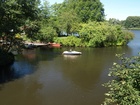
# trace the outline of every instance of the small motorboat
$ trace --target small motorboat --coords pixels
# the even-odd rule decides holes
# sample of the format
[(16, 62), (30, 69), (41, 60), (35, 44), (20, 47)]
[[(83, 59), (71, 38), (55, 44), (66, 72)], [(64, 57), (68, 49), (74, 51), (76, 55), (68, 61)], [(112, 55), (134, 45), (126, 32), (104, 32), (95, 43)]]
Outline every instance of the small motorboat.
[(82, 53), (83, 52), (73, 51), (69, 50), (71, 51), (65, 51), (61, 54), (66, 55), (81, 55)]
[(78, 58), (80, 56), (78, 55), (63, 55), (63, 56), (65, 60), (69, 59), (73, 60)]

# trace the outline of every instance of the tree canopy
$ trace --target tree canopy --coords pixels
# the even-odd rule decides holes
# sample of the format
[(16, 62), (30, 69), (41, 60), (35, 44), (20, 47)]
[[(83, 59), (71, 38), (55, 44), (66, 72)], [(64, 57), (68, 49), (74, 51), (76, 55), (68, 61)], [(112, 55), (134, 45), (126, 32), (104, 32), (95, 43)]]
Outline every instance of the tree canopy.
[(15, 31), (13, 32), (17, 32), (20, 30), (18, 30), (20, 26), (24, 24), (27, 19), (33, 20), (36, 19), (38, 12), (38, 5), (39, 1), (35, 0), (1, 0), (0, 3), (1, 7), (0, 5), (0, 21), (1, 33), (4, 32), (6, 33), (10, 31), (9, 30), (13, 29)]
[(88, 22), (89, 20), (92, 21), (103, 21), (104, 19), (105, 14), (104, 16), (104, 11), (103, 4), (99, 1), (101, 0), (85, 0), (87, 1), (83, 0), (64, 0), (64, 3), (67, 9), (65, 10), (68, 11), (72, 9), (76, 12), (77, 16), (79, 17), (82, 22)]
[[(1, 2), (0, 13), (0, 19), (3, 21), (0, 21), (0, 25), (1, 29), (0, 32), (1, 36), (5, 35), (7, 39), (9, 34), (10, 38), (14, 39), (15, 38), (10, 36), (14, 35), (13, 36), (17, 34), (18, 33), (25, 32), (26, 35), (33, 40), (38, 40), (46, 42), (52, 41), (53, 42), (54, 37), (63, 35), (65, 33), (67, 36), (76, 33), (80, 36), (78, 37), (83, 45), (84, 46), (100, 47), (116, 45), (123, 45), (127, 43), (128, 41), (132, 39), (132, 34), (125, 32), (127, 31), (122, 31), (122, 28), (118, 25), (117, 20), (111, 20), (108, 24), (107, 22), (103, 22), (104, 20), (104, 11), (103, 4), (98, 0), (64, 0), (64, 2), (57, 4), (57, 3), (50, 6), (48, 1), (47, 0), (43, 1), (40, 5), (40, 0), (10, 0), (12, 1), (6, 0), (2, 0)], [(83, 46), (80, 44), (76, 44), (76, 46)], [(76, 37), (72, 39), (76, 40)]]
[(28, 20), (35, 21), (33, 20), (37, 19), (38, 12), (39, 8), (38, 10), (39, 1), (37, 0), (1, 0), (0, 3), (0, 37), (7, 42), (11, 42), (9, 46), (5, 47), (1, 46), (1, 49), (8, 51), (9, 51), (11, 46), (12, 46), (16, 43), (17, 43), (18, 40), (15, 40), (15, 36), (17, 33), (21, 33), (21, 29), (20, 28), (21, 26), (25, 26), (26, 21)]
[(128, 28), (140, 28), (140, 16), (131, 16), (127, 17), (127, 18), (125, 22), (125, 27)]
[[(73, 44), (75, 41), (76, 37), (75, 40), (73, 37), (74, 41), (66, 41), (68, 42), (67, 44), (63, 39), (61, 40), (62, 39), (59, 40), (58, 38), (57, 42), (64, 44), (63, 45), (81, 46), (90, 47), (106, 47), (111, 46), (126, 45), (129, 41), (133, 39), (134, 34), (126, 30), (123, 30), (121, 26), (119, 25), (114, 25), (110, 24), (107, 22), (89, 22), (87, 23), (81, 23), (78, 30), (79, 34), (78, 41), (76, 41), (80, 44), (75, 43), (75, 45)], [(69, 42), (70, 42), (71, 42), (73, 43), (71, 45)], [(70, 39), (68, 38), (67, 38), (68, 40)], [(66, 40), (66, 38), (64, 39)], [(79, 40), (80, 38), (80, 42)]]

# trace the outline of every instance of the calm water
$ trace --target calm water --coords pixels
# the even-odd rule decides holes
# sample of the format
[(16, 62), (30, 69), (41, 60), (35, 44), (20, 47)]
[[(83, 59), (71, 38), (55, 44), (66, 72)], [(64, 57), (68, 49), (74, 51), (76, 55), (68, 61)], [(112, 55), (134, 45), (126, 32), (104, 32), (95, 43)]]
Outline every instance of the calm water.
[(78, 56), (63, 56), (62, 53), (64, 50), (68, 50), (71, 48), (61, 48), (53, 49), (43, 48), (39, 48), (32, 50), (25, 50), (22, 55), (18, 55), (15, 62), (12, 67), (12, 71), (1, 72), (0, 81), (0, 104), (3, 105), (99, 105), (103, 102), (105, 97), (104, 94), (106, 92), (106, 88), (101, 85), (106, 82), (110, 79), (107, 75), (114, 61), (116, 63), (118, 59), (115, 56), (116, 53), (124, 53), (128, 56), (137, 55), (140, 50), (140, 31), (133, 31), (136, 35), (134, 40), (129, 43), (128, 46), (119, 47), (101, 48), (75, 48), (74, 50), (82, 51), (82, 55)]

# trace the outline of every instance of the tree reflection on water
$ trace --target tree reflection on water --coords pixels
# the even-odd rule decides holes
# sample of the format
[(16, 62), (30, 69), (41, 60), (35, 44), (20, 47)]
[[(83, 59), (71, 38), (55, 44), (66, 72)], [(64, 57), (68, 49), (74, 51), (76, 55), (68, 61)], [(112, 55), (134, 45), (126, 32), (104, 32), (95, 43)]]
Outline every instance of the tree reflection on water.
[(35, 71), (34, 66), (29, 63), (25, 61), (20, 61), (22, 62), (14, 62), (14, 64), (10, 67), (5, 67), (1, 68), (0, 73), (0, 84), (8, 82), (22, 77), (26, 75), (27, 75), (31, 74)]

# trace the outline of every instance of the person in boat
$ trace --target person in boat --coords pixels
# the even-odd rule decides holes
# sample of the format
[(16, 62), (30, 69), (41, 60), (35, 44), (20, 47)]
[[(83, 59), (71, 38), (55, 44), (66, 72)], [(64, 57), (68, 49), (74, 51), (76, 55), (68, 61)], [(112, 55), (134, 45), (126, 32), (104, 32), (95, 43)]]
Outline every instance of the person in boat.
[(70, 52), (72, 52), (72, 49), (70, 49)]

